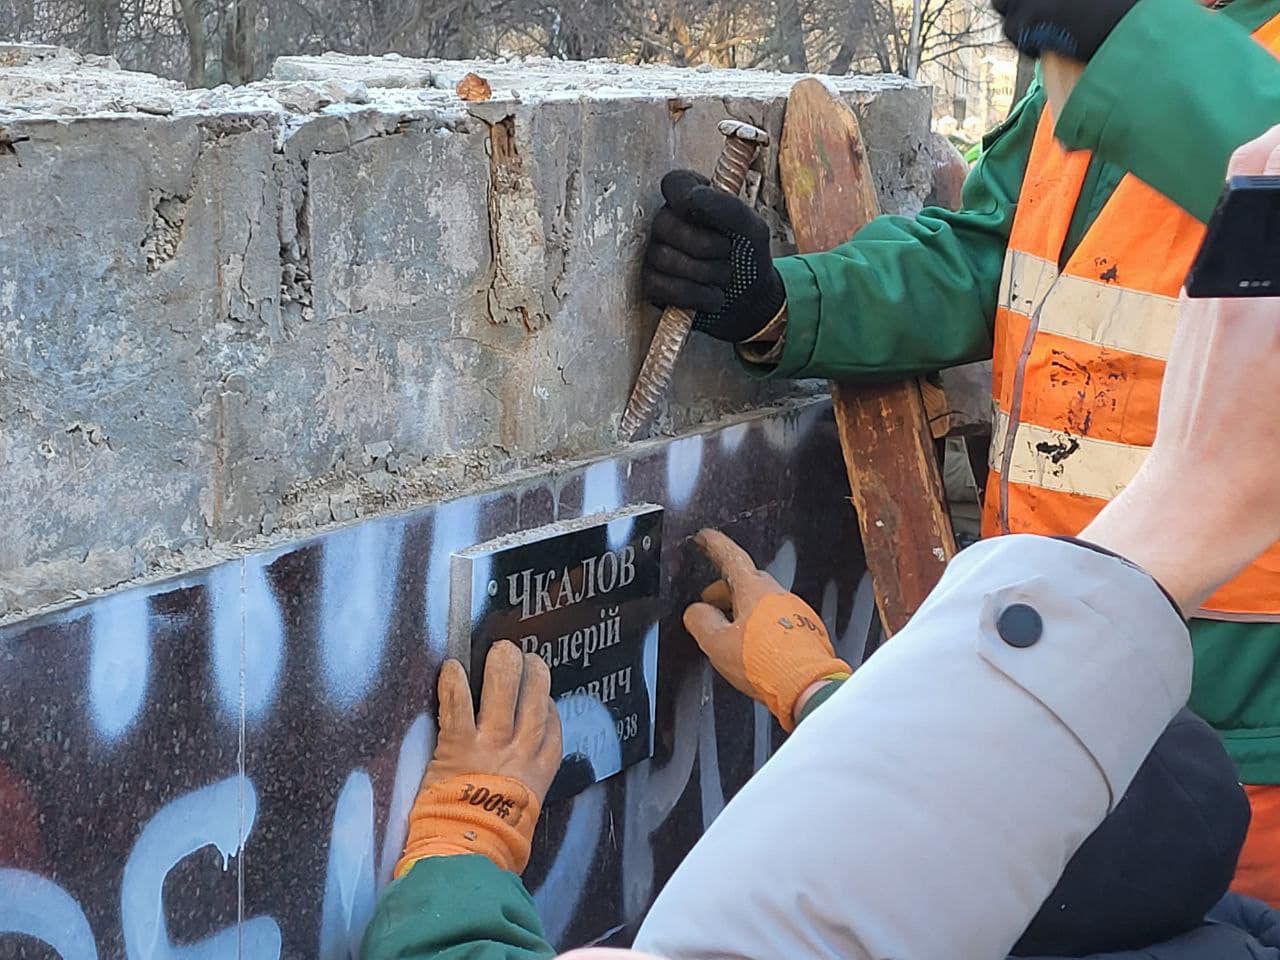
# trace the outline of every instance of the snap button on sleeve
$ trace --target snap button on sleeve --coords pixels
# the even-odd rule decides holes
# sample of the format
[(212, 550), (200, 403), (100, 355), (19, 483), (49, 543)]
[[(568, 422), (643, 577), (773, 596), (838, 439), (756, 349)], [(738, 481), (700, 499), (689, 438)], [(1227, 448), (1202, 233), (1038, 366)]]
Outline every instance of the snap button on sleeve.
[(1005, 643), (1016, 648), (1030, 647), (1039, 641), (1043, 632), (1043, 622), (1039, 613), (1030, 605), (1023, 603), (1015, 603), (1006, 607), (999, 615), (996, 626), (998, 634)]

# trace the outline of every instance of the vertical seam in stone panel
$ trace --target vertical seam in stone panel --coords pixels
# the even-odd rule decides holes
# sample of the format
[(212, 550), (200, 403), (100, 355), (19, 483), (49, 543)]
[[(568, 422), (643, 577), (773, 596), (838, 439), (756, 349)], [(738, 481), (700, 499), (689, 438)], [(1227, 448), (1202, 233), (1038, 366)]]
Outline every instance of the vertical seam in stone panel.
[(239, 602), (240, 606), (239, 710), (237, 763), (238, 771), (237, 903), (237, 957), (243, 958), (243, 932), (245, 919), (244, 898), (245, 881), (244, 877), (246, 841), (245, 830), (245, 792), (247, 775), (245, 750), (246, 744), (246, 684), (247, 632), (246, 559), (239, 562), (240, 570)]

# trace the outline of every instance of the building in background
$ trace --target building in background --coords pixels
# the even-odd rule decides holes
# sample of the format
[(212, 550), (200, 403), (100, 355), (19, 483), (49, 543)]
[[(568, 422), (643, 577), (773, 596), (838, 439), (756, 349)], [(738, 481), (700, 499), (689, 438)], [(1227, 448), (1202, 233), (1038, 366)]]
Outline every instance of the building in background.
[(951, 0), (938, 12), (942, 23), (935, 31), (936, 42), (946, 41), (952, 48), (934, 59), (929, 54), (930, 37), (926, 36), (920, 78), (934, 86), (933, 127), (943, 134), (970, 144), (978, 141), (984, 133), (999, 124), (1008, 114), (1012, 105), (1016, 86), (1018, 59), (1016, 50), (1003, 39), (999, 19), (986, 0)]

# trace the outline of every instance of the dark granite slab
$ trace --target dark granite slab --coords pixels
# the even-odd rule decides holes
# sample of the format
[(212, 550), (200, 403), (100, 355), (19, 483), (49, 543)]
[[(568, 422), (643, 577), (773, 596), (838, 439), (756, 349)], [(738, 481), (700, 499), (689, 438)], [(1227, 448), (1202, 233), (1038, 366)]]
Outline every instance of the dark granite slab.
[(540, 479), (344, 529), (178, 580), (130, 590), (0, 630), (0, 957), (166, 958), (203, 944), (202, 956), (347, 958), (352, 952), (403, 843), (405, 818), (434, 742), (435, 675), (448, 647), (450, 567), (454, 553), (499, 535), (647, 501), (662, 506), (659, 626), (651, 757), (546, 808), (526, 878), (554, 942), (625, 941), (660, 885), (724, 803), (780, 742), (781, 733), (764, 713), (713, 675), (680, 625), (680, 613), (711, 575), (689, 538), (704, 524), (724, 528), (822, 613), (845, 656), (861, 657), (872, 610), (830, 410), (818, 404), (676, 440), (638, 445), (625, 457), (566, 469)]

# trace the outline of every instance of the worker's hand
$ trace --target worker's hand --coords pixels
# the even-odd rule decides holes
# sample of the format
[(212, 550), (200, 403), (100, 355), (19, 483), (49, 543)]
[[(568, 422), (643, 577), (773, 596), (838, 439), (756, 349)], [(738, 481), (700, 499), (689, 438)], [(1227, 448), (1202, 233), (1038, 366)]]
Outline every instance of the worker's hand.
[(1056, 53), (1081, 62), (1088, 62), (1096, 53), (1112, 30), (1136, 4), (1138, 0), (993, 0), (994, 9), (1002, 17), (1004, 34), (1023, 54), (1035, 58), (1046, 52)]
[(703, 602), (691, 605), (684, 614), (684, 624), (717, 671), (738, 690), (763, 703), (788, 732), (798, 720), (801, 695), (820, 681), (850, 676), (850, 665), (836, 658), (821, 617), (800, 598), (784, 590), (768, 573), (758, 570), (749, 555), (728, 537), (714, 530), (702, 530), (695, 540), (722, 575), (702, 593)]
[(550, 675), (546, 664), (534, 654), (523, 654), (514, 644), (504, 641), (495, 644), (487, 655), (479, 716), (475, 715), (468, 679), (461, 663), (450, 659), (442, 665), (438, 685), (440, 713), (438, 743), (411, 813), (408, 839), (396, 872), (397, 878), (424, 857), (460, 854), (482, 854), (502, 868), (520, 874), (528, 863), (533, 832), (545, 795), (559, 767), (562, 754), (560, 721), (550, 691)]
[(770, 256), (770, 232), (766, 223), (743, 200), (712, 188), (706, 178), (689, 170), (675, 170), (664, 177), (661, 186), (667, 204), (655, 216), (642, 276), (645, 296), (659, 307), (676, 306), (696, 311), (694, 327), (718, 339), (736, 343), (747, 340), (759, 332), (778, 314), (785, 302), (785, 288)]
[[(1193, 612), (1212, 591), (1239, 572), (1260, 553), (1280, 539), (1280, 427), (1273, 399), (1280, 391), (1280, 299), (1183, 300), (1163, 381), (1156, 437), (1150, 454), (1130, 484), (1080, 535), (1139, 564), (1160, 582), (1184, 611)], [(1231, 164), (1231, 175), (1257, 175), (1280, 171), (1280, 127), (1238, 150)]]
[(1255, 175), (1280, 175), (1280, 126), (1276, 126), (1254, 140), (1243, 145), (1234, 152), (1229, 164), (1228, 177)]

